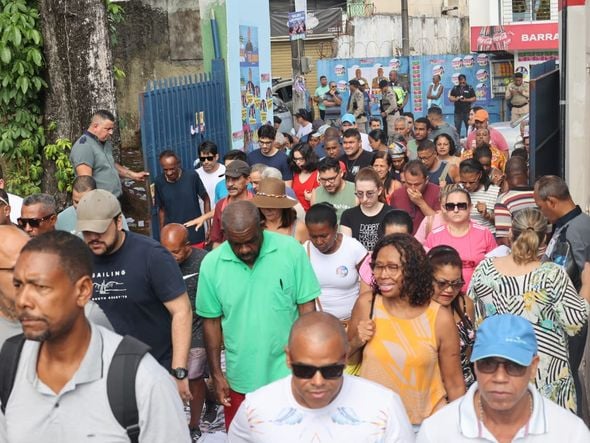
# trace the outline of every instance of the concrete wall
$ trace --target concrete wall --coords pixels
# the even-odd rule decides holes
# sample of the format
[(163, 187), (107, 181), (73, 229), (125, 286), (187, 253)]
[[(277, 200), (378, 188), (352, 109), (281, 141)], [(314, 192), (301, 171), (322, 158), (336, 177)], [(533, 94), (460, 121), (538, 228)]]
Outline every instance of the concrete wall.
[[(573, 198), (586, 212), (590, 212), (590, 174), (588, 173), (590, 165), (590, 150), (588, 150), (588, 140), (590, 133), (588, 126), (590, 119), (590, 101), (588, 97), (590, 90), (590, 72), (586, 69), (590, 61), (590, 1), (584, 6), (570, 6), (567, 10), (568, 33), (566, 37), (567, 51), (567, 58), (565, 62), (567, 67), (566, 134), (566, 178)], [(585, 35), (585, 39), (579, 37)]]
[(116, 81), (118, 116), (120, 120), (121, 142), (123, 148), (139, 147), (139, 97), (149, 80), (192, 74), (203, 70), (203, 57), (199, 0), (131, 0), (119, 4), (125, 9), (125, 20), (117, 26), (117, 36), (118, 42), (113, 49), (114, 65), (125, 72), (126, 77)]
[[(453, 6), (457, 6), (459, 10), (449, 12), (450, 15), (464, 17), (468, 15), (468, 0), (432, 0), (428, 1), (418, 0), (408, 0), (408, 12), (410, 16), (418, 17), (420, 16), (437, 17), (441, 16), (442, 8)], [(374, 4), (375, 14), (401, 14), (401, 0), (370, 0)], [(474, 0), (478, 2), (483, 0)]]
[[(335, 58), (356, 58), (400, 55), (402, 46), (401, 21), (401, 15), (375, 15), (368, 17), (355, 17), (351, 23), (353, 28), (351, 34), (342, 36), (337, 39), (337, 45), (338, 49)], [(445, 16), (437, 18), (427, 17), (410, 17), (409, 24), (410, 50), (412, 54), (448, 54), (469, 52), (469, 24), (466, 18)]]

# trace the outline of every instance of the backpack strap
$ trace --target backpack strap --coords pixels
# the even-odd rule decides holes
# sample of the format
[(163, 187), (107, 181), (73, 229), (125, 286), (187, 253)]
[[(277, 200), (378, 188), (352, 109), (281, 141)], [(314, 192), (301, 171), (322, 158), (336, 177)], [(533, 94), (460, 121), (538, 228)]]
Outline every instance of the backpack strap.
[(26, 340), (22, 333), (15, 336), (8, 338), (4, 343), (0, 352), (0, 392), (1, 410), (3, 414), (5, 414), (6, 406), (12, 390), (17, 371), (21, 353), (24, 344)]
[(113, 414), (119, 423), (126, 431), (131, 443), (137, 443), (140, 434), (138, 409), (136, 397), (135, 386), (136, 375), (139, 364), (145, 354), (150, 350), (149, 346), (130, 336), (126, 335), (123, 338), (115, 352), (108, 371), (107, 382), (107, 394), (110, 406)]

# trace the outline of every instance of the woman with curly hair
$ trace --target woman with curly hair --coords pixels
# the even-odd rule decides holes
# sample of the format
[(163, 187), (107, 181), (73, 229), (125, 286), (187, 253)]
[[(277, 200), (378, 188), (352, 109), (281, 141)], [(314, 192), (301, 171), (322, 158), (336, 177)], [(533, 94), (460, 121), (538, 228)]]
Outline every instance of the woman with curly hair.
[[(421, 244), (408, 234), (393, 234), (384, 237), (377, 244), (372, 254), (373, 284), (374, 299), (369, 306), (358, 303), (353, 311), (350, 328), (355, 328), (356, 334), (351, 341), (351, 355), (355, 350), (362, 349), (360, 376), (384, 385), (399, 394), (412, 424), (417, 428), (428, 417), (451, 401), (465, 394), (465, 385), (461, 368), (458, 332), (452, 314), (433, 300), (433, 275), (432, 268)], [(368, 317), (373, 310), (373, 318)]]
[(289, 155), (289, 161), (290, 167), (293, 172), (292, 188), (295, 193), (297, 198), (306, 212), (311, 207), (310, 203), (313, 189), (319, 187), (318, 172), (318, 158), (316, 154), (309, 144), (305, 143), (299, 143), (294, 146)]

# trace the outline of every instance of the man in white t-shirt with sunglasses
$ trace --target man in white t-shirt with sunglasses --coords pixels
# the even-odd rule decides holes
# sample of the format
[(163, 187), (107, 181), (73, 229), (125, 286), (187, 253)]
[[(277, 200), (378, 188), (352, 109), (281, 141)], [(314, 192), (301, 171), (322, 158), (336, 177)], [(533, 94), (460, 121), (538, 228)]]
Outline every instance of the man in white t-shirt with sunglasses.
[(325, 312), (310, 312), (300, 317), (293, 325), (286, 350), (287, 361), (293, 374), (246, 395), (229, 429), (228, 439), (230, 443), (244, 442), (257, 443), (314, 441), (348, 443), (368, 441), (403, 442), (414, 442), (414, 434), (399, 396), (392, 391), (372, 382), (353, 376), (343, 375), (348, 347), (348, 342), (345, 331), (337, 318)]

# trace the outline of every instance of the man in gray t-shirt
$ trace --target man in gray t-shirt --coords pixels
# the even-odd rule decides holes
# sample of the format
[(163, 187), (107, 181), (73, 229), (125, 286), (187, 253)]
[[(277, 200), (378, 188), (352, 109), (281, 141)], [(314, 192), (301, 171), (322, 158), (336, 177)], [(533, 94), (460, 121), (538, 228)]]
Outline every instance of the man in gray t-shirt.
[(75, 143), (70, 154), (70, 160), (77, 176), (89, 175), (95, 179), (98, 189), (104, 189), (112, 193), (119, 198), (122, 194), (120, 178), (127, 178), (139, 181), (144, 180), (149, 173), (144, 171), (134, 172), (114, 161), (112, 152), (114, 148), (109, 140), (113, 133), (115, 122), (115, 116), (108, 111), (100, 110), (93, 114), (89, 128), (84, 133)]

